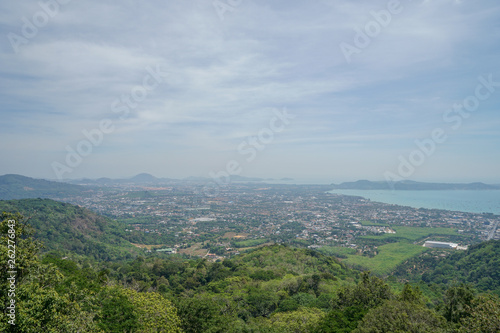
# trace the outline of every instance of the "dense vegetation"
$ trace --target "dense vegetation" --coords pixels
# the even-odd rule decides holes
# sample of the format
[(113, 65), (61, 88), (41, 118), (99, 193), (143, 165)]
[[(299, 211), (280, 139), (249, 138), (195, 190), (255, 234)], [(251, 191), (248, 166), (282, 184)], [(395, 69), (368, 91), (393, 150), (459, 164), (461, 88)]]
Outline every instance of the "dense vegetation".
[[(2, 213), (0, 228), (0, 301), (8, 305), (12, 297), (9, 293), (9, 250), (10, 228), (16, 231), (16, 286), (14, 298), (16, 302), (16, 326), (10, 325), (9, 309), (5, 308), (0, 314), (0, 331), (13, 332), (299, 332), (498, 332), (500, 328), (500, 299), (493, 294), (477, 294), (473, 286), (485, 291), (480, 283), (485, 277), (484, 268), (488, 265), (489, 277), (498, 276), (498, 242), (486, 242), (436, 261), (436, 270), (447, 265), (459, 268), (455, 280), (449, 270), (450, 281), (439, 281), (440, 274), (428, 269), (429, 283), (442, 286), (428, 293), (428, 285), (414, 278), (414, 284), (400, 284), (352, 269), (334, 257), (311, 250), (282, 245), (265, 246), (221, 262), (211, 262), (205, 259), (188, 260), (179, 256), (160, 256), (144, 253), (133, 258), (119, 257), (109, 261), (104, 255), (68, 255), (68, 248), (55, 246), (48, 252), (40, 254), (40, 243), (33, 236), (34, 230), (29, 224), (46, 232), (53, 220), (61, 222), (53, 230), (60, 232), (57, 241), (79, 233), (97, 236), (113, 232), (108, 220), (97, 216), (85, 226), (73, 221), (90, 213), (82, 208), (46, 200), (38, 200), (38, 217), (28, 221), (19, 214)], [(464, 280), (458, 277), (468, 267), (472, 267)], [(70, 226), (64, 229), (63, 214), (73, 214), (64, 222)], [(400, 270), (410, 277), (413, 271), (408, 272), (401, 266)], [(21, 208), (24, 201), (14, 201)], [(104, 245), (108, 239), (100, 238)]]
[(44, 251), (57, 250), (72, 254), (83, 255), (102, 260), (113, 260), (135, 256), (138, 251), (124, 238), (129, 235), (124, 231), (124, 227), (115, 221), (96, 214), (87, 209), (69, 204), (58, 202), (48, 199), (24, 199), (20, 200), (0, 201), (0, 212), (18, 212), (29, 218), (29, 223), (34, 229), (34, 238), (44, 243)]
[(467, 251), (455, 251), (437, 250), (426, 252), (410, 259), (395, 269), (393, 275), (400, 279), (416, 283), (422, 282), (429, 285), (439, 285), (443, 289), (454, 283), (467, 283), (472, 285), (477, 289), (484, 292), (491, 292), (500, 295), (500, 241), (489, 241), (471, 246)]

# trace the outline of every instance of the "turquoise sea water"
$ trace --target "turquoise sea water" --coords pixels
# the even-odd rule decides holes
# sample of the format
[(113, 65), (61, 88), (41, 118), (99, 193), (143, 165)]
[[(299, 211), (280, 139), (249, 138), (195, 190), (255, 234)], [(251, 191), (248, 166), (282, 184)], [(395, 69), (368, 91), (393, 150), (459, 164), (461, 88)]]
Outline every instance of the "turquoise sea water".
[(380, 190), (333, 190), (329, 193), (360, 196), (374, 201), (413, 207), (420, 208), (441, 209), (477, 213), (492, 213), (500, 215), (500, 190), (493, 190), (477, 191), (473, 190), (427, 191), (402, 191)]

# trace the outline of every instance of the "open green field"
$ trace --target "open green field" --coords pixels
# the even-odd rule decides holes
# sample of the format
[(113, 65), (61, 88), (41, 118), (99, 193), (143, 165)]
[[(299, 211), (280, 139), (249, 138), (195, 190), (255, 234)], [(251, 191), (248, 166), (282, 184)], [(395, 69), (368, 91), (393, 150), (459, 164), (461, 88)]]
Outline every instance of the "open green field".
[(394, 226), (391, 228), (396, 231), (396, 234), (387, 234), (364, 236), (359, 238), (366, 239), (371, 239), (382, 240), (392, 238), (397, 238), (409, 240), (414, 241), (428, 237), (432, 235), (455, 236), (460, 236), (456, 230), (451, 228), (442, 228), (420, 227)]
[(416, 245), (406, 242), (400, 242), (396, 243), (389, 243), (378, 247), (378, 254), (372, 258), (354, 254), (348, 254), (346, 259), (342, 260), (349, 265), (360, 266), (370, 270), (376, 274), (382, 275), (390, 273), (396, 266), (402, 263), (406, 260), (427, 250), (427, 249), (422, 246)]
[(356, 249), (347, 247), (331, 246), (322, 246), (318, 251), (326, 255), (334, 256), (340, 258), (346, 258), (349, 256), (347, 255), (352, 255), (356, 254)]
[(268, 240), (266, 239), (249, 239), (251, 240), (238, 241), (233, 243), (234, 247), (239, 248), (241, 248), (254, 247), (268, 242)]
[[(431, 236), (455, 236), (461, 236), (455, 229), (451, 228), (414, 227), (404, 226), (390, 226), (397, 234), (383, 234), (358, 237), (361, 239), (370, 240), (378, 240), (386, 244), (378, 246), (378, 254), (372, 258), (357, 254), (355, 249), (343, 247), (333, 247), (325, 246), (320, 249), (322, 253), (335, 256), (341, 258), (347, 264), (360, 267), (371, 270), (373, 273), (381, 275), (389, 274), (396, 266), (402, 263), (406, 260), (427, 250), (423, 246), (413, 244), (413, 242), (419, 241)], [(368, 221), (361, 221), (360, 223), (365, 226), (372, 225), (376, 226), (381, 224), (372, 223)], [(391, 243), (385, 243), (391, 241)]]

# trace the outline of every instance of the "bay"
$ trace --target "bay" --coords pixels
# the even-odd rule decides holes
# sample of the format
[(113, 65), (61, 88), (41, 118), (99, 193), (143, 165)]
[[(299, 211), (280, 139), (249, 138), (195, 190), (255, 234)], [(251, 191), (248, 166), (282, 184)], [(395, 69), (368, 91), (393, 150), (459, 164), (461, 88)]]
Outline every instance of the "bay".
[(373, 201), (412, 207), (417, 208), (440, 209), (476, 213), (491, 213), (500, 215), (500, 190), (452, 190), (406, 191), (375, 190), (333, 190), (328, 192), (338, 194), (360, 196)]

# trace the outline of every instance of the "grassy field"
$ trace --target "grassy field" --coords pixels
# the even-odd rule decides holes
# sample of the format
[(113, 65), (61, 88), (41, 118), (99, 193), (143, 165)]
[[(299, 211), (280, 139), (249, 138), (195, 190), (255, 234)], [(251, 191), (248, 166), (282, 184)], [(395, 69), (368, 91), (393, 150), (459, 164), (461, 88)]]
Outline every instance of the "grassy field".
[[(330, 247), (326, 246), (321, 248), (320, 251), (326, 254), (335, 256), (340, 258), (349, 265), (358, 266), (371, 270), (373, 273), (383, 275), (390, 273), (395, 267), (410, 258), (421, 253), (427, 249), (420, 245), (413, 244), (413, 242), (426, 239), (431, 236), (438, 238), (438, 236), (444, 236), (446, 242), (446, 236), (460, 236), (456, 230), (451, 228), (443, 228), (396, 226), (391, 227), (397, 234), (383, 234), (359, 237), (362, 239), (370, 239), (383, 241), (396, 240), (397, 242), (388, 243), (378, 246), (378, 254), (372, 258), (357, 254), (355, 249), (343, 247)], [(378, 225), (367, 221), (362, 221), (362, 225)]]
[(400, 242), (396, 243), (389, 243), (378, 247), (378, 254), (372, 258), (354, 254), (348, 254), (347, 259), (343, 259), (344, 262), (350, 265), (359, 266), (371, 270), (373, 273), (382, 275), (390, 273), (395, 267), (410, 258), (426, 250), (423, 246), (412, 244), (408, 242)]
[(347, 258), (349, 254), (350, 255), (355, 255), (356, 253), (356, 249), (347, 247), (326, 246), (324, 246), (319, 249), (319, 253), (320, 252), (324, 254), (334, 256), (340, 258)]
[(372, 239), (382, 240), (392, 238), (397, 238), (404, 239), (412, 241), (416, 241), (432, 235), (456, 236), (460, 236), (456, 230), (451, 228), (442, 228), (420, 227), (395, 226), (391, 228), (396, 231), (396, 234), (385, 234), (379, 235), (363, 236), (359, 238)]

